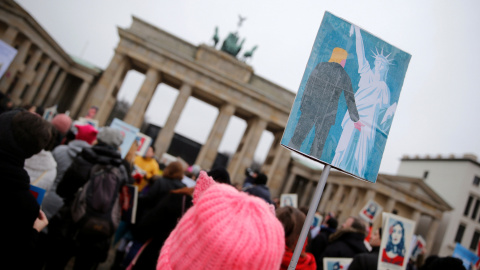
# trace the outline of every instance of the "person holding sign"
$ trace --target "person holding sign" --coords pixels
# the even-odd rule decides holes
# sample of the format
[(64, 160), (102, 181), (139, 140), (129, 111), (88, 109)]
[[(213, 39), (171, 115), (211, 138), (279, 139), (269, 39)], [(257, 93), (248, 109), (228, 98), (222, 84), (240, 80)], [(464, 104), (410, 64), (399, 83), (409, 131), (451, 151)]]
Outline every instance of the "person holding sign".
[[(352, 25), (350, 35), (355, 31), (356, 39), (356, 49), (360, 76), (359, 87), (355, 94), (355, 102), (357, 106), (358, 112), (361, 115), (359, 123), (352, 120), (349, 113), (346, 114), (342, 122), (343, 131), (338, 143), (332, 163), (332, 165), (356, 173), (360, 178), (364, 176), (369, 155), (375, 143), (375, 137), (376, 133), (379, 128), (379, 115), (385, 110), (387, 110), (382, 123), (389, 117), (393, 116), (396, 106), (396, 102), (390, 107), (390, 90), (386, 82), (390, 61), (387, 56), (383, 56), (383, 51), (374, 55), (375, 60), (373, 70), (366, 58), (360, 27)], [(359, 124), (362, 128), (358, 128)], [(384, 130), (380, 132), (386, 133)]]
[(292, 138), (288, 146), (295, 149), (299, 149), (312, 127), (315, 126), (315, 137), (309, 154), (320, 159), (322, 154), (324, 145), (329, 131), (329, 127), (334, 126), (336, 117), (338, 101), (342, 92), (344, 93), (348, 109), (349, 118), (358, 130), (361, 130), (360, 118), (357, 109), (350, 77), (344, 69), (348, 54), (346, 50), (337, 47), (333, 49), (330, 61), (319, 63), (312, 72), (307, 82), (301, 103), (301, 114), (297, 124)]
[(405, 254), (405, 244), (404, 227), (402, 221), (397, 221), (389, 228), (389, 232), (388, 241), (386, 247), (382, 252), (382, 262), (385, 262), (401, 266), (403, 265)]
[(159, 165), (154, 156), (155, 155), (153, 146), (150, 146), (147, 151), (144, 157), (138, 156), (135, 158), (134, 163), (137, 169), (135, 171), (138, 173), (134, 173), (134, 177), (136, 180), (135, 184), (138, 188), (139, 192), (142, 192), (145, 187), (149, 184), (153, 176), (158, 175), (160, 171)]

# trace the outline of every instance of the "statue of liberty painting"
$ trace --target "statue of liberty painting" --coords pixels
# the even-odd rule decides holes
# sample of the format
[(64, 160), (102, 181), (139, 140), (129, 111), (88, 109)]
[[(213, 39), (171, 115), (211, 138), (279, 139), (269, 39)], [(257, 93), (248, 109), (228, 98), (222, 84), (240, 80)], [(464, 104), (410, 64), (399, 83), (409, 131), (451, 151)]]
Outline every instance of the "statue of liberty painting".
[(312, 160), (332, 167), (357, 178), (371, 182), (376, 182), (382, 158), (410, 59), (411, 55), (401, 50), (353, 24), (326, 12), (316, 38), (281, 141), (281, 145)]
[[(367, 61), (360, 28), (352, 24), (350, 32), (351, 37), (354, 33), (356, 37), (356, 49), (358, 64), (358, 71), (360, 78), (358, 85), (358, 89), (355, 94), (355, 101), (360, 119), (360, 129), (351, 119), (347, 112), (341, 124), (343, 130), (336, 148), (334, 157), (331, 164), (334, 166), (350, 172), (364, 178), (366, 170), (369, 156), (375, 144), (375, 138), (377, 131), (387, 136), (389, 125), (384, 125), (388, 128), (382, 129), (383, 124), (394, 115), (396, 107), (396, 103), (390, 105), (390, 90), (386, 82), (387, 77), (391, 61), (388, 59), (389, 55), (384, 56), (383, 48), (380, 53), (376, 50), (373, 55), (374, 60), (374, 68), (372, 69)], [(382, 119), (379, 118), (383, 115)]]

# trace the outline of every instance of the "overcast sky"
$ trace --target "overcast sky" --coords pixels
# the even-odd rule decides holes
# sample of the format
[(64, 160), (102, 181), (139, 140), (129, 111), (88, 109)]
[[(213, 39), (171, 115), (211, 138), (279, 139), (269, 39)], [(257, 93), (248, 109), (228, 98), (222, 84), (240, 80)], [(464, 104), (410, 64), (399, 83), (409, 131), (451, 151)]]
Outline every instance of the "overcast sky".
[[(473, 0), (451, 1), (428, 0), (354, 1), (341, 0), (331, 1), (307, 0), (293, 1), (223, 0), (185, 1), (131, 0), (85, 0), (81, 1), (61, 0), (17, 0), (60, 45), (68, 53), (80, 57), (104, 69), (108, 65), (119, 39), (116, 27), (129, 28), (132, 16), (136, 16), (195, 45), (212, 43), (211, 39), (216, 25), (222, 41), (230, 31), (236, 31), (239, 13), (246, 18), (238, 34), (247, 39), (240, 54), (258, 44), (253, 57), (249, 62), (256, 74), (288, 89), (293, 92), (297, 92), (317, 31), (326, 10), (364, 29), (412, 55), (380, 169), (381, 173), (395, 174), (402, 155), (432, 156), (453, 154), (459, 157), (466, 153), (472, 153), (480, 157), (480, 125), (478, 119), (480, 112), (480, 90), (476, 81), (480, 75), (480, 55), (477, 49), (479, 45), (480, 1)], [(217, 110), (191, 97), (175, 131), (203, 144), (217, 114)], [(178, 92), (162, 85), (157, 91), (147, 112), (148, 120), (162, 126)], [(246, 124), (235, 117), (230, 123), (225, 137), (220, 146), (220, 151), (235, 151)], [(143, 75), (131, 70), (128, 75), (118, 97), (132, 102), (143, 80)], [(264, 132), (255, 156), (262, 161), (273, 139), (271, 133)]]

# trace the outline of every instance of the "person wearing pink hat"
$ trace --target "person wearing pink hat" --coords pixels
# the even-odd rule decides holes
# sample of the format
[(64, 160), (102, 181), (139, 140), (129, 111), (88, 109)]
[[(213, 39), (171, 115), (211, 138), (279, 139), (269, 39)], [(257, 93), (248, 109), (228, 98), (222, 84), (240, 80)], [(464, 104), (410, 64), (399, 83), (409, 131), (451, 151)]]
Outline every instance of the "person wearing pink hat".
[(96, 128), (88, 124), (82, 125), (78, 125), (78, 124), (74, 126), (77, 128), (77, 132), (75, 138), (77, 140), (81, 140), (85, 141), (91, 145), (96, 141), (96, 139), (98, 132)]
[(216, 183), (206, 172), (201, 171), (193, 195), (193, 205), (181, 219), (166, 241), (160, 253), (156, 269), (176, 270), (189, 269), (208, 269), (212, 270), (229, 269), (243, 269), (247, 270), (258, 269), (279, 269), (284, 251), (285, 243), (283, 226), (274, 214), (274, 208), (261, 199), (239, 191), (230, 185)]

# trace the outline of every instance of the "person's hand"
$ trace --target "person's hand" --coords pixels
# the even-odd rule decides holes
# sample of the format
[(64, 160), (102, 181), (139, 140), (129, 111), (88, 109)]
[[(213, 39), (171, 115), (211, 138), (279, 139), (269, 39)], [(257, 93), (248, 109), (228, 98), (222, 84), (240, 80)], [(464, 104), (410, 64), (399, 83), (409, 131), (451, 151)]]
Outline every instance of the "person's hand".
[(361, 131), (362, 126), (366, 126), (360, 121), (358, 121), (354, 123), (354, 127), (360, 131)]
[(33, 227), (35, 229), (39, 232), (43, 230), (48, 224), (48, 220), (45, 214), (41, 209), (39, 212), (39, 215), (35, 221)]

